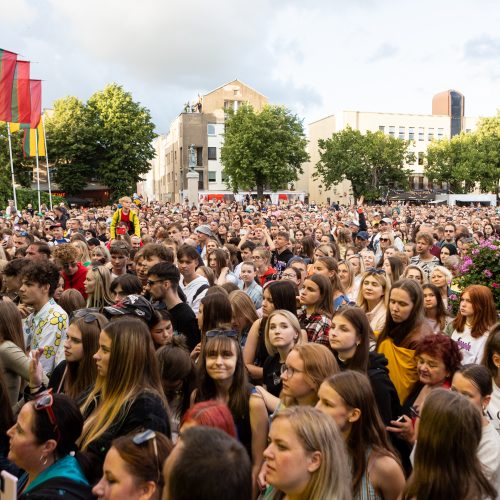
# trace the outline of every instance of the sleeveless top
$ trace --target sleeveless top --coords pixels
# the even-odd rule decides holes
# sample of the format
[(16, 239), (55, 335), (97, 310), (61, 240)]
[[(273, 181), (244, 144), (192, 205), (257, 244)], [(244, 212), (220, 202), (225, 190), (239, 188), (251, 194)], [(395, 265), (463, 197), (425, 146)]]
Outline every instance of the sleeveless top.
[(368, 468), (369, 461), (369, 457), (371, 452), (371, 448), (367, 450), (366, 457), (366, 463), (367, 465), (363, 474), (361, 480), (358, 491), (353, 497), (353, 500), (383, 500), (383, 497), (376, 492), (374, 488), (369, 479)]

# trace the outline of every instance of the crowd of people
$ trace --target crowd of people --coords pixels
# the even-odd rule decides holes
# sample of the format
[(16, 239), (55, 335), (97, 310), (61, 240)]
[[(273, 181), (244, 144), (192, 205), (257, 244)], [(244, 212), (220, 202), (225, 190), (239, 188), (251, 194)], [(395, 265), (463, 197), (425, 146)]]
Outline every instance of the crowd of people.
[[(487, 241), (500, 248), (500, 214), (495, 207), (380, 205), (331, 206), (247, 201), (242, 203), (213, 201), (194, 207), (187, 204), (143, 203), (124, 196), (117, 206), (83, 209), (60, 206), (36, 214), (30, 207), (17, 211), (11, 204), (0, 219), (2, 291), (0, 297), (0, 468), (17, 478), (17, 498), (119, 499), (340, 499), (495, 499), (500, 487), (500, 309), (490, 288), (479, 283), (460, 289), (461, 264), (475, 245)], [(458, 309), (453, 307), (452, 295), (459, 297)]]

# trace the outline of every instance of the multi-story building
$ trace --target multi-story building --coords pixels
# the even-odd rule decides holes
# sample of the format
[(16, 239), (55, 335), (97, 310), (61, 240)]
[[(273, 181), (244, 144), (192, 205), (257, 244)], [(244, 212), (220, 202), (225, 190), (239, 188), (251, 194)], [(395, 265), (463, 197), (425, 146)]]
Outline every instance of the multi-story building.
[(220, 151), (223, 143), (224, 123), (227, 109), (237, 110), (242, 104), (251, 104), (255, 110), (261, 110), (268, 101), (265, 96), (238, 80), (234, 80), (200, 97), (195, 106), (186, 105), (184, 111), (171, 123), (169, 131), (155, 139), (156, 158), (151, 162), (151, 169), (145, 180), (137, 189), (150, 199), (177, 202), (182, 201), (182, 193), (187, 188), (186, 177), (189, 165), (189, 149), (193, 144), (196, 154), (196, 171), (199, 175), (199, 191), (204, 192), (220, 192), (227, 189), (220, 159)]
[(312, 178), (316, 165), (320, 158), (318, 147), (318, 139), (326, 139), (348, 126), (362, 133), (380, 131), (391, 136), (411, 141), (409, 149), (415, 154), (415, 162), (405, 166), (411, 170), (410, 187), (418, 193), (422, 191), (447, 190), (447, 185), (433, 183), (424, 175), (425, 157), (428, 146), (432, 140), (452, 137), (462, 131), (471, 131), (475, 129), (477, 118), (464, 117), (464, 97), (458, 92), (451, 90), (436, 95), (433, 99), (432, 115), (352, 111), (343, 111), (309, 124), (309, 140), (308, 149), (311, 160), (304, 165), (304, 172), (297, 183), (297, 189), (307, 191), (310, 201), (347, 203), (353, 201), (350, 182), (345, 181), (327, 190), (322, 185), (321, 181)]

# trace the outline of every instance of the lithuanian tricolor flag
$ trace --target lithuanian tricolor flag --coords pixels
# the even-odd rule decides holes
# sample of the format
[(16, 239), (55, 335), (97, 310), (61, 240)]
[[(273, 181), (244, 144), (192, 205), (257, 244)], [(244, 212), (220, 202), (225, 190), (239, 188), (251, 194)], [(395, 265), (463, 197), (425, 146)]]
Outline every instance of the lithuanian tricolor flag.
[(16, 61), (12, 91), (12, 105), (11, 114), (13, 123), (29, 124), (31, 117), (30, 77), (30, 63), (27, 61)]
[[(25, 157), (32, 157), (36, 156), (36, 142), (38, 139), (38, 156), (46, 156), (46, 151), (44, 138), (43, 131), (43, 126), (41, 121), (36, 129), (29, 129), (24, 131), (23, 151)], [(36, 138), (36, 134), (39, 136)]]
[(11, 112), (13, 81), (17, 58), (17, 54), (1, 49), (0, 50), (0, 120), (8, 122), (12, 121)]

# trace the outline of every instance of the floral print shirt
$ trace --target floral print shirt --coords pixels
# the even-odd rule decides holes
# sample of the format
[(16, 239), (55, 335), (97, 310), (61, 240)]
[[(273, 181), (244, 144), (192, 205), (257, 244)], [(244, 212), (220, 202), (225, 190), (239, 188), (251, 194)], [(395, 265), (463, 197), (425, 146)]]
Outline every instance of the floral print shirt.
[(43, 347), (44, 351), (40, 359), (41, 364), (44, 371), (49, 377), (54, 368), (64, 357), (64, 351), (62, 344), (66, 338), (68, 323), (68, 316), (64, 310), (52, 298), (37, 312), (31, 313), (24, 321), (24, 334), (26, 344), (29, 350)]

